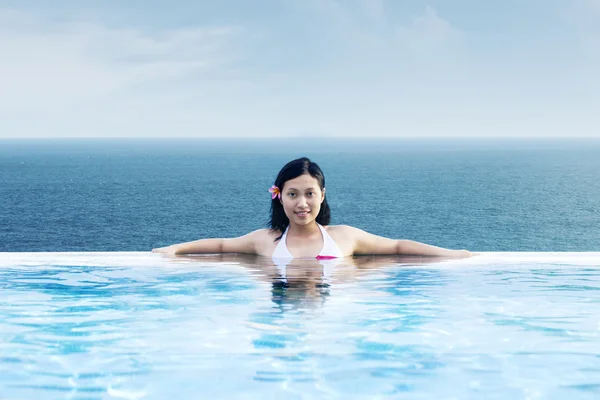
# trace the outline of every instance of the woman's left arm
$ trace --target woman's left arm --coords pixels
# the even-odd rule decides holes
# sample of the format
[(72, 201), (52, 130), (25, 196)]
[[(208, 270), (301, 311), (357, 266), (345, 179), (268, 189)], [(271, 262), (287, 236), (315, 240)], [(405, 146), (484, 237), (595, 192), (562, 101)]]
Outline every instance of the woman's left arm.
[(395, 254), (400, 255), (432, 256), (453, 257), (461, 258), (464, 257), (469, 257), (473, 254), (467, 250), (452, 250), (426, 244), (410, 240), (397, 240), (375, 235), (357, 228), (348, 227), (350, 236), (354, 239), (354, 255), (391, 255)]

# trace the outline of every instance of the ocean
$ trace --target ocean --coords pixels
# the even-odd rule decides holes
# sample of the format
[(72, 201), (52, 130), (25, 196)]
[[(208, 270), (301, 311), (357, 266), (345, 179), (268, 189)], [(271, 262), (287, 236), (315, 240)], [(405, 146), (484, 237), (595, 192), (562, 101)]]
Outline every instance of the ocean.
[(328, 200), (332, 209), (332, 224), (349, 224), (376, 234), (394, 238), (410, 239), (444, 247), (486, 252), (600, 251), (600, 140), (492, 140), (331, 139), (298, 137), (289, 139), (222, 140), (146, 139), (122, 139), (0, 140), (0, 252), (149, 251), (153, 248), (202, 238), (238, 236), (267, 226), (270, 196), (268, 191), (281, 167), (292, 159), (306, 155), (319, 164), (325, 173)]

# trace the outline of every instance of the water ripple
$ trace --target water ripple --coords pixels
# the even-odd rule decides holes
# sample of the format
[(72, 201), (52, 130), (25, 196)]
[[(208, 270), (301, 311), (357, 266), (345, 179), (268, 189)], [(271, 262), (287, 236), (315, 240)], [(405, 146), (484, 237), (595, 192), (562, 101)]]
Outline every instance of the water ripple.
[(287, 398), (363, 398), (368, 396), (426, 398), (561, 398), (596, 399), (600, 388), (600, 318), (597, 311), (600, 300), (600, 270), (589, 266), (543, 263), (490, 265), (486, 258), (481, 261), (403, 262), (399, 260), (361, 260), (338, 266), (329, 278), (308, 265), (295, 281), (293, 270), (285, 283), (265, 261), (173, 262), (141, 268), (135, 266), (26, 264), (0, 268), (0, 393), (7, 398), (164, 398), (175, 390), (180, 398), (230, 398), (244, 392), (248, 398), (263, 398), (266, 392)]

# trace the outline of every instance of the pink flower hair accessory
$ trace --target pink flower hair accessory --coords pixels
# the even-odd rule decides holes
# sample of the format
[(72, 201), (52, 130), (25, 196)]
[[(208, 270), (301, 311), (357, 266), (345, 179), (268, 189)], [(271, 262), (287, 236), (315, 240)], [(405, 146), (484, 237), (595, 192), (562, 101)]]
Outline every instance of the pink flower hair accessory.
[(269, 190), (269, 191), (272, 195), (272, 199), (278, 198), (281, 199), (281, 193), (279, 189), (276, 185), (273, 185)]

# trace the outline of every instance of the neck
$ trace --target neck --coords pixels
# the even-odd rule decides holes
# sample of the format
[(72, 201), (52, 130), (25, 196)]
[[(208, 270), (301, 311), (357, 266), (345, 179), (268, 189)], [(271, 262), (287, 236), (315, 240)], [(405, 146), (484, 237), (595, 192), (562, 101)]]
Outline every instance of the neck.
[(306, 225), (297, 225), (290, 222), (288, 229), (288, 235), (296, 236), (301, 236), (306, 237), (314, 235), (318, 232), (320, 235), (320, 230), (315, 220), (311, 223)]

